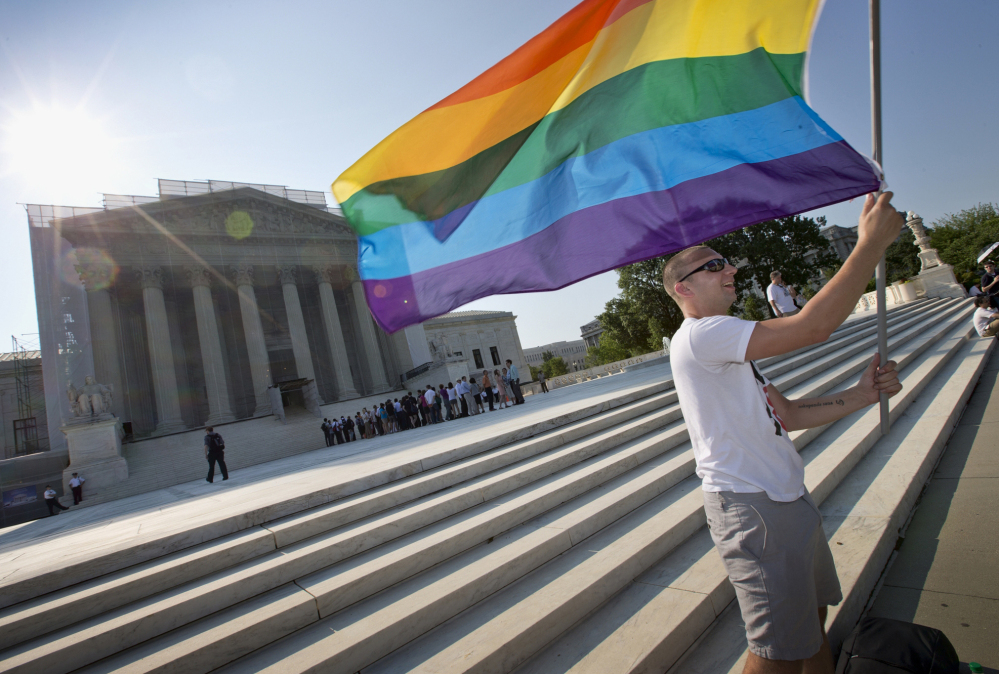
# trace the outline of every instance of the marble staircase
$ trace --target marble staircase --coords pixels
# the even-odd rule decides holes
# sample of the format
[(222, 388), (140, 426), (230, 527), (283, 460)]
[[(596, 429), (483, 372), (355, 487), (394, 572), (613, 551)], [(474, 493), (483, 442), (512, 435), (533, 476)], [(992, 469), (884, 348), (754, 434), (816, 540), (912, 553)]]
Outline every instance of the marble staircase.
[[(615, 389), (548, 414), (504, 424), (476, 441), (441, 442), (415, 460), (404, 452), (386, 453), (368, 472), (347, 482), (304, 486), (287, 498), (228, 505), (145, 538), (139, 534), (76, 558), (22, 567), (0, 577), (0, 672), (206, 672), (220, 669), (231, 672), (608, 672), (737, 670), (740, 655), (732, 592), (706, 530), (688, 434), (665, 366), (660, 374), (620, 375)], [(877, 409), (862, 411), (826, 427), (791, 434), (806, 460), (808, 488), (822, 507), (847, 600), (831, 614), (831, 636), (841, 640), (867, 600), (906, 516), (975, 383), (995, 340), (972, 338), (969, 303), (961, 300), (925, 300), (895, 307), (889, 314), (889, 346), (906, 388), (892, 400), (893, 433), (880, 438)], [(827, 342), (758, 364), (789, 398), (819, 395), (851, 386), (875, 351), (874, 316), (860, 316), (845, 323)], [(18, 548), (43, 560), (70, 541), (54, 534)], [(488, 414), (478, 427), (490, 431)]]

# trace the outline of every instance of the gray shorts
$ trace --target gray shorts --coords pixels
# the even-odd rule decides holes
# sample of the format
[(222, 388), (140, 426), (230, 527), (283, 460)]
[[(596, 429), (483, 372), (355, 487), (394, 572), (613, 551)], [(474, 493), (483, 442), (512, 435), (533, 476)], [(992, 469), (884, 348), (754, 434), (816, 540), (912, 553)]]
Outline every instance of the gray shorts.
[(736, 594), (745, 624), (749, 649), (757, 656), (771, 660), (804, 660), (816, 654), (822, 643), (822, 630), (818, 616), (818, 607), (838, 604), (843, 598), (831, 553), (822, 526), (821, 515), (807, 491), (803, 497), (788, 503), (771, 501), (765, 493), (704, 492), (705, 511), (712, 538), (722, 558)]

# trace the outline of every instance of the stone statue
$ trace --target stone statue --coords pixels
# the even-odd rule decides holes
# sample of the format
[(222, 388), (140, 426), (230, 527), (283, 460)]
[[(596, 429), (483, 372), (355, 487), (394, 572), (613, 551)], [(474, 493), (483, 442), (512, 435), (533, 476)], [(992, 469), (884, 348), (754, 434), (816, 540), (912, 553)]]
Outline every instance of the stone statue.
[(671, 346), (671, 341), (668, 337), (664, 336), (662, 339), (662, 343), (663, 349), (664, 354), (669, 354), (670, 344)]
[(67, 395), (71, 403), (71, 407), (74, 417), (80, 417), (99, 416), (103, 414), (110, 413), (113, 400), (113, 389), (110, 385), (106, 385), (95, 382), (94, 377), (87, 375), (84, 386), (78, 389), (73, 385), (71, 381), (67, 382)]

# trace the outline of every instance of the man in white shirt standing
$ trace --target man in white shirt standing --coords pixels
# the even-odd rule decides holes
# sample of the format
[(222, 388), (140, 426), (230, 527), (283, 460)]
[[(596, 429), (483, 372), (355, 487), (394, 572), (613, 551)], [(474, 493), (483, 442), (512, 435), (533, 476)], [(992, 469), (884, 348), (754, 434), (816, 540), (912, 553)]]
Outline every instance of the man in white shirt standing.
[(74, 502), (74, 506), (79, 504), (82, 500), (82, 486), (86, 479), (75, 472), (72, 474), (72, 478), (69, 482), (73, 496)]
[(845, 320), (864, 291), (884, 250), (897, 237), (904, 220), (890, 204), (890, 192), (876, 200), (869, 194), (861, 213), (857, 245), (839, 272), (798, 315), (757, 323), (725, 315), (736, 298), (734, 279), (737, 269), (708, 247), (698, 246), (678, 253), (664, 265), (664, 286), (686, 317), (671, 343), (671, 366), (681, 408), (690, 433), (710, 531), (735, 589), (746, 628), (749, 651), (744, 674), (833, 673), (833, 662), (824, 630), (826, 607), (843, 599), (819, 512), (804, 486), (804, 465), (787, 432), (827, 424), (879, 401), (879, 392), (895, 395), (901, 388), (893, 361), (881, 367), (876, 355), (854, 388), (819, 398), (788, 400), (764, 377), (754, 362), (824, 341)]
[(781, 272), (777, 271), (773, 271), (770, 275), (771, 279), (771, 284), (767, 287), (766, 292), (767, 298), (774, 312), (776, 317), (788, 317), (796, 315), (800, 309), (795, 303), (795, 299), (797, 296), (795, 289), (783, 283), (781, 277)]

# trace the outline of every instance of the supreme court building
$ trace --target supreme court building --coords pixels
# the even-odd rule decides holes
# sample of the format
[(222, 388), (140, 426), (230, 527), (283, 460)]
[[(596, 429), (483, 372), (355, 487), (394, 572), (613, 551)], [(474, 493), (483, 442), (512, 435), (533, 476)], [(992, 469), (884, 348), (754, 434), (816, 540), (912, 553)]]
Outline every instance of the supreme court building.
[(398, 387), (400, 375), (431, 359), (422, 325), (389, 335), (378, 327), (369, 311), (356, 270), (357, 238), (337, 211), (327, 208), (324, 194), (268, 185), (160, 180), (158, 198), (106, 195), (104, 209), (28, 205), (46, 401), (49, 410), (60, 409), (62, 414), (48, 414), (49, 435), (56, 450), (60, 423), (69, 416), (67, 381), (80, 385), (88, 373), (114, 388), (114, 412), (137, 438), (271, 414), (269, 387), (313, 379), (322, 404), (380, 393)]

